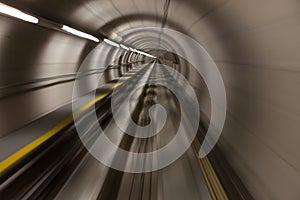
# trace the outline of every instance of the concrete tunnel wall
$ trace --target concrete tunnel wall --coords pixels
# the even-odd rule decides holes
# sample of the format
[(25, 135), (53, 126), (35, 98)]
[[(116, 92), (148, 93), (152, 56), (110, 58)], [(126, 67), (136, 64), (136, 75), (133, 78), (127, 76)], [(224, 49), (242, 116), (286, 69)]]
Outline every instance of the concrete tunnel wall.
[[(218, 144), (226, 157), (255, 199), (299, 199), (300, 173), (300, 140), (299, 136), (300, 112), (300, 89), (299, 57), (300, 47), (300, 2), (293, 0), (276, 0), (272, 1), (264, 0), (243, 1), (237, 0), (216, 0), (212, 1), (202, 0), (171, 0), (168, 11), (166, 27), (181, 31), (191, 36), (202, 44), (217, 64), (225, 83), (228, 101), (227, 117), (224, 129)], [(62, 33), (42, 28), (6, 17), (0, 15), (0, 39), (1, 85), (5, 85), (50, 76), (54, 76), (76, 72), (79, 65), (86, 53), (82, 53), (88, 41)], [(132, 27), (159, 26), (164, 13), (165, 1), (127, 1), (123, 0), (73, 1), (46, 0), (42, 1), (2, 1), (14, 6), (50, 20), (69, 25), (92, 34), (97, 33), (111, 34), (115, 31)], [(50, 111), (59, 105), (70, 100), (72, 82), (53, 87), (46, 88), (0, 101), (2, 129), (1, 135), (7, 134), (15, 124), (23, 125), (42, 114)], [(208, 93), (204, 93), (201, 108), (204, 113), (210, 116), (210, 106)]]

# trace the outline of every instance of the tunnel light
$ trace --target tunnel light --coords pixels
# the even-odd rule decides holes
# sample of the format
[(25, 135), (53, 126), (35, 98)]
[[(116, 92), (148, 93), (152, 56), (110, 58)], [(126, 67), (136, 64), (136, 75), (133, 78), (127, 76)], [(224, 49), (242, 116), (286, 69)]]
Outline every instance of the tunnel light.
[(65, 25), (64, 26), (63, 24), (62, 29), (65, 31), (74, 35), (87, 39), (91, 40), (95, 42), (99, 42), (99, 39), (91, 35), (80, 31)]
[(129, 51), (129, 48), (122, 44), (120, 44), (120, 47), (128, 51)]
[(155, 58), (157, 57), (153, 56), (152, 55), (142, 51), (136, 50), (135, 51), (137, 53), (148, 57)]
[(37, 24), (39, 22), (38, 18), (35, 17), (22, 12), (22, 11), (19, 10), (9, 6), (2, 3), (0, 3), (0, 13), (13, 17), (20, 19), (24, 21), (26, 21), (28, 22)]
[(144, 55), (151, 58), (155, 58), (157, 57), (153, 56), (150, 54), (143, 52), (143, 56)]
[(137, 53), (137, 50), (132, 48), (130, 48), (131, 51)]
[(129, 50), (136, 53), (141, 54), (145, 56), (153, 58), (158, 58), (154, 56), (145, 52), (135, 49), (134, 49), (130, 47), (129, 46)]
[(118, 48), (120, 47), (120, 45), (110, 40), (105, 38), (104, 41), (106, 43), (112, 46), (114, 46)]
[(139, 54), (143, 54), (143, 52), (139, 50), (135, 50), (135, 52)]
[(154, 56), (146, 53), (146, 57), (147, 56), (151, 58), (158, 58)]

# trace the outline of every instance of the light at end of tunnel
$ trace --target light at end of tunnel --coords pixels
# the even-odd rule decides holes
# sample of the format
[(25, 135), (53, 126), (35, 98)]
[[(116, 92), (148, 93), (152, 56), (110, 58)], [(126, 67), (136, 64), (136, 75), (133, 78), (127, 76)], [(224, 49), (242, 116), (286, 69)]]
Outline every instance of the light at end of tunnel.
[(62, 30), (63, 30), (74, 35), (87, 39), (91, 40), (95, 42), (99, 42), (99, 39), (91, 35), (80, 31), (65, 25), (62, 26)]
[(115, 43), (115, 42), (105, 38), (103, 41), (108, 44), (115, 47), (119, 48), (121, 46), (119, 44)]
[(0, 3), (0, 13), (16, 18), (20, 19), (24, 21), (26, 21), (28, 22), (37, 24), (39, 21), (39, 19), (33, 16), (27, 14), (19, 10), (9, 6), (2, 3)]

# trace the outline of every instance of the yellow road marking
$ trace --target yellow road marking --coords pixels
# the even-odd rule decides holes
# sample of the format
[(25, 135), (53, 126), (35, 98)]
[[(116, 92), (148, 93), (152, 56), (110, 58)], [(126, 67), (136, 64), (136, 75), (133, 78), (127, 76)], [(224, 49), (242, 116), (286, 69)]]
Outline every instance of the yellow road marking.
[(103, 99), (107, 96), (108, 96), (111, 91), (110, 89), (109, 91), (103, 94), (90, 102), (75, 112), (75, 113), (72, 115), (76, 117), (83, 112), (98, 102)]
[(206, 170), (207, 174), (211, 177), (212, 177), (210, 181), (214, 186), (215, 193), (218, 194), (219, 198), (217, 199), (228, 200), (228, 198), (221, 184), (219, 179), (216, 174), (208, 158), (206, 157), (201, 160), (203, 165)]
[(209, 180), (209, 178), (207, 174), (206, 172), (205, 174), (205, 170), (202, 162), (199, 160), (199, 163), (201, 170), (203, 173), (204, 178), (206, 183), (207, 183), (208, 187), (209, 190), (213, 199), (214, 200), (219, 200), (216, 198), (216, 194), (214, 192), (213, 187)]
[(73, 116), (69, 116), (69, 117), (57, 125), (52, 129), (45, 134), (40, 137), (31, 143), (21, 149), (0, 163), (0, 173), (2, 173), (11, 166), (26, 155), (39, 146), (57, 133), (61, 130), (67, 125), (72, 122), (73, 118)]
[(120, 86), (122, 83), (118, 83), (116, 84), (111, 88), (114, 89)]
[[(87, 104), (78, 110), (73, 114), (58, 124), (53, 128), (40, 137), (35, 140), (7, 158), (0, 163), (0, 174), (16, 163), (25, 156), (31, 152), (49, 139), (55, 135), (73, 121), (73, 116), (77, 117), (80, 114), (95, 104), (103, 99), (110, 94), (111, 91), (116, 88), (123, 84), (125, 82), (121, 82), (116, 84), (108, 90), (108, 91)], [(130, 77), (126, 79), (126, 80), (130, 78)]]
[[(206, 183), (213, 199), (216, 200), (229, 200), (229, 199), (219, 179), (208, 158), (206, 156), (205, 158), (199, 159), (198, 160), (200, 167)], [(200, 144), (198, 140), (196, 140), (195, 143), (194, 150), (196, 155), (198, 156), (198, 151), (196, 150), (196, 146), (198, 149), (200, 146)]]

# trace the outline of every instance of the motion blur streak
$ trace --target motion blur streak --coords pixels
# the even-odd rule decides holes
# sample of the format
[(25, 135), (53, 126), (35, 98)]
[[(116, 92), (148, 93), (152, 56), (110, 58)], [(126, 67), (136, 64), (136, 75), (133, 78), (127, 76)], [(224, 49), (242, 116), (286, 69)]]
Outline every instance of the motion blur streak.
[[(295, 0), (254, 0), (250, 1), (232, 0), (17, 0), (0, 0), (0, 199), (63, 199), (86, 200), (143, 199), (172, 200), (221, 199), (300, 200), (300, 124), (300, 2)], [(212, 100), (209, 83), (218, 83), (207, 69), (212, 64), (217, 67), (225, 86), (227, 107), (225, 123), (220, 138), (207, 134), (209, 127), (215, 128), (214, 111), (224, 110), (219, 107), (213, 107), (218, 100)], [(173, 141), (180, 127), (185, 131), (177, 143), (178, 148), (166, 152), (164, 156), (171, 155), (183, 146), (188, 148), (174, 161), (168, 164), (170, 158), (157, 155), (144, 157), (138, 161), (117, 152), (129, 152), (139, 158), (148, 153), (158, 151)], [(218, 138), (217, 144), (207, 157), (199, 158), (199, 151), (204, 145), (206, 138)], [(166, 33), (166, 29), (178, 32), (200, 44), (207, 54), (199, 53), (185, 37), (178, 39)], [(182, 102), (199, 107), (200, 121), (190, 116), (192, 112), (186, 112)], [(104, 136), (113, 145), (112, 149), (97, 145)], [(127, 104), (130, 114), (115, 116), (114, 110), (118, 112)], [(135, 134), (139, 130), (128, 125), (130, 121), (146, 133)], [(97, 160), (97, 152), (106, 156), (107, 160)], [(194, 128), (190, 124), (197, 125), (196, 136), (190, 135)], [(154, 122), (163, 123), (159, 128), (150, 125)], [(186, 95), (176, 97), (176, 90)], [(149, 165), (153, 166), (153, 170), (143, 171)], [(196, 100), (189, 99), (192, 93), (196, 94)], [(104, 130), (100, 135), (97, 131), (99, 126)], [(193, 63), (191, 58), (199, 59), (199, 63)], [(79, 88), (74, 87), (78, 81), (82, 83)], [(119, 127), (117, 119), (121, 120), (123, 127)], [(176, 87), (175, 93), (167, 84)], [(159, 163), (165, 164), (162, 168), (156, 167)], [(189, 83), (183, 82), (178, 73)], [(214, 146), (210, 139), (206, 144)], [(199, 67), (203, 74), (196, 72)], [(120, 169), (114, 166), (121, 164)]]

